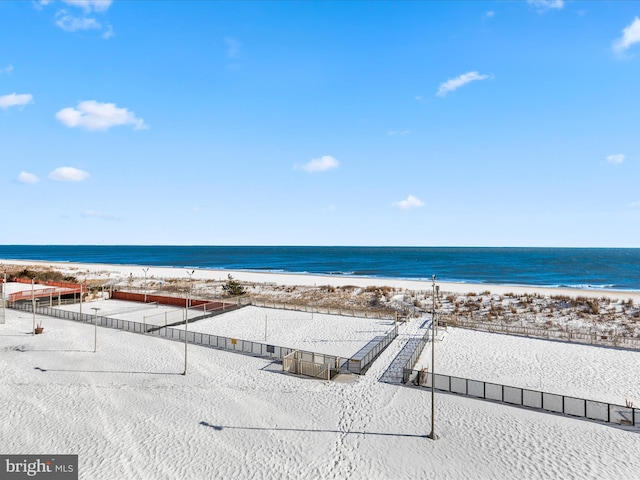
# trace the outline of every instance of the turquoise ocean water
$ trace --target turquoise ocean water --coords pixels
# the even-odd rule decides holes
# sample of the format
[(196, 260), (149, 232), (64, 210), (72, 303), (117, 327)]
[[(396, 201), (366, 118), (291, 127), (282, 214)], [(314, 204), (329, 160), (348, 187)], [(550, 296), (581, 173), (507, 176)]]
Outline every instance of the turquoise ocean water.
[(337, 247), (263, 246), (56, 246), (0, 245), (0, 259), (9, 259), (181, 267), (339, 275), (410, 279), (429, 279), (435, 273), (439, 280), (456, 282), (628, 290), (640, 290), (640, 249), (576, 248), (492, 248), (466, 247)]

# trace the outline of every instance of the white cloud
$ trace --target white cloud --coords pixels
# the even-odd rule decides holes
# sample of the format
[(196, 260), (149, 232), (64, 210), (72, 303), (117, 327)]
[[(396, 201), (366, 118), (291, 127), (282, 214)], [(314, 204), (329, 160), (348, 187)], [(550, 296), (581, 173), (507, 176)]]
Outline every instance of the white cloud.
[(69, 32), (74, 32), (80, 30), (89, 30), (93, 29), (98, 30), (102, 29), (102, 25), (95, 19), (86, 17), (77, 17), (67, 14), (66, 10), (61, 10), (56, 15), (57, 20), (56, 25), (63, 30)]
[(487, 11), (485, 15), (487, 18), (491, 18), (495, 16), (495, 12), (493, 11)]
[(339, 163), (334, 157), (326, 155), (320, 158), (314, 159), (299, 168), (309, 173), (321, 172), (336, 168), (338, 167)]
[(105, 39), (109, 39), (113, 37), (114, 36), (114, 32), (112, 27), (111, 25), (107, 25), (107, 26), (104, 33), (102, 34), (102, 38)]
[[(92, 13), (104, 13), (112, 5), (112, 0), (61, 0), (65, 4), (82, 9), (79, 15), (75, 15), (75, 11), (70, 13), (65, 9), (61, 9), (55, 14), (56, 20), (55, 24), (64, 31), (71, 32), (86, 30), (104, 30), (101, 38), (108, 39), (113, 36), (113, 29), (110, 24), (104, 25), (95, 18), (87, 16)], [(41, 2), (41, 5), (45, 5), (50, 2)]]
[(34, 184), (38, 182), (39, 181), (38, 177), (34, 174), (23, 171), (18, 175), (18, 178), (17, 178), (20, 183), (29, 184)]
[(225, 37), (224, 39), (227, 49), (227, 56), (230, 58), (237, 58), (240, 54), (242, 43), (236, 39), (231, 37)]
[(46, 6), (51, 3), (52, 3), (53, 0), (33, 0), (32, 3), (33, 7), (37, 10), (42, 10), (42, 8)]
[(619, 164), (623, 163), (625, 159), (625, 155), (623, 154), (614, 154), (606, 157), (607, 162), (613, 164)]
[(33, 96), (30, 94), (20, 94), (12, 93), (4, 96), (0, 96), (0, 108), (5, 109), (15, 106), (23, 106), (33, 102)]
[(88, 172), (72, 167), (59, 167), (53, 171), (49, 174), (49, 178), (56, 181), (79, 182), (84, 180), (90, 176)]
[(82, 217), (87, 218), (95, 218), (103, 220), (114, 221), (118, 221), (121, 219), (120, 218), (111, 214), (93, 211), (86, 211), (81, 214)]
[(14, 68), (10, 63), (7, 67), (1, 68), (0, 69), (0, 74), (5, 74), (3, 73), (10, 74), (11, 74)]
[(640, 43), (640, 18), (636, 17), (630, 25), (623, 29), (623, 33), (622, 37), (613, 42), (613, 48), (615, 52), (621, 53), (625, 51), (629, 48), (636, 43)]
[(540, 10), (561, 9), (564, 7), (564, 0), (527, 0), (528, 3), (533, 5)]
[(69, 127), (78, 127), (94, 131), (103, 131), (115, 126), (126, 125), (131, 125), (136, 129), (144, 129), (148, 128), (143, 119), (136, 117), (134, 113), (125, 108), (118, 108), (114, 103), (102, 103), (92, 100), (80, 102), (77, 108), (69, 107), (63, 109), (56, 113), (56, 117), (60, 122)]
[(633, 208), (637, 208), (640, 207), (640, 200), (638, 201), (636, 201), (629, 204), (629, 207)]
[(397, 208), (404, 209), (423, 207), (424, 203), (416, 197), (409, 195), (406, 199), (395, 203), (394, 204)]
[(101, 12), (108, 10), (112, 3), (112, 0), (61, 0), (66, 4), (77, 7), (81, 8), (85, 11), (88, 12), (92, 11)]
[(489, 78), (489, 76), (480, 74), (476, 71), (472, 71), (461, 75), (458, 77), (449, 80), (441, 84), (437, 93), (437, 97), (438, 96), (444, 97), (447, 93), (454, 91), (459, 88), (468, 83), (475, 81), (483, 80)]
[(406, 135), (410, 133), (410, 130), (404, 130), (402, 131), (389, 131), (388, 130), (387, 135), (391, 136), (396, 135)]

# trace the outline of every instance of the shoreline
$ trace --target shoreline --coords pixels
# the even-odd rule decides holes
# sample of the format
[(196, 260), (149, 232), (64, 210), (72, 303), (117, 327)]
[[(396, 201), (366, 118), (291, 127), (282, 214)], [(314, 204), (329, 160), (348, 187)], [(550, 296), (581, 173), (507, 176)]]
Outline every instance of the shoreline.
[[(305, 273), (236, 270), (182, 267), (159, 267), (148, 265), (137, 265), (86, 263), (78, 263), (67, 261), (56, 262), (37, 260), (22, 260), (0, 259), (0, 269), (5, 265), (22, 267), (35, 266), (62, 270), (74, 275), (91, 279), (100, 279), (104, 273), (141, 278), (144, 274), (143, 269), (147, 269), (148, 278), (176, 278), (189, 279), (188, 270), (194, 270), (192, 278), (196, 280), (204, 280), (225, 281), (229, 275), (242, 282), (251, 283), (273, 284), (287, 286), (319, 286), (330, 285), (336, 287), (354, 286), (363, 288), (371, 286), (380, 287), (390, 287), (413, 291), (431, 291), (433, 282), (429, 279), (419, 280), (384, 277), (367, 277)], [(620, 290), (522, 285), (451, 282), (435, 280), (441, 292), (460, 294), (480, 294), (486, 292), (499, 295), (514, 294), (536, 294), (544, 296), (559, 296), (618, 299), (631, 299), (636, 303), (640, 303), (640, 290)]]

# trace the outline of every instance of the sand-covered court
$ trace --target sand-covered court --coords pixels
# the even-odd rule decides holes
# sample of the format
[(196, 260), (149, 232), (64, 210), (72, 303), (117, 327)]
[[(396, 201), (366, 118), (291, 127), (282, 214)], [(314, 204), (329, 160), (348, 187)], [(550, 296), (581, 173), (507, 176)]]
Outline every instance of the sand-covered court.
[[(625, 405), (626, 400), (640, 399), (640, 382), (637, 377), (640, 370), (640, 352), (628, 349), (601, 347), (542, 339), (536, 339), (455, 328), (448, 328), (441, 341), (436, 342), (436, 368), (438, 373), (489, 382), (621, 405)], [(431, 346), (429, 343), (414, 368), (418, 370), (431, 365)]]
[[(84, 313), (158, 326), (172, 325), (178, 322), (173, 328), (184, 329), (184, 316), (187, 311), (190, 321), (187, 327), (189, 331), (298, 349), (349, 358), (375, 337), (388, 333), (394, 326), (394, 321), (382, 319), (334, 315), (249, 306), (215, 315), (208, 318), (199, 319), (205, 312), (196, 307), (188, 309), (173, 306), (117, 300), (98, 300), (82, 304)], [(54, 308), (68, 311), (79, 312), (81, 307), (77, 304), (55, 306)]]
[[(7, 324), (0, 326), (0, 400), (2, 404), (0, 440), (6, 453), (78, 453), (81, 479), (110, 480), (114, 478), (167, 479), (238, 478), (391, 479), (440, 478), (451, 479), (574, 478), (634, 479), (640, 467), (640, 433), (611, 426), (445, 394), (436, 394), (437, 432), (441, 437), (436, 443), (426, 438), (430, 430), (430, 397), (427, 390), (385, 383), (380, 379), (407, 339), (421, 334), (418, 321), (401, 326), (399, 336), (364, 375), (346, 383), (320, 381), (285, 375), (273, 361), (202, 347), (189, 347), (189, 375), (183, 376), (183, 344), (159, 338), (104, 328), (98, 330), (98, 353), (93, 353), (93, 326), (47, 317), (44, 335), (31, 336), (31, 313), (8, 310)], [(572, 376), (578, 366), (569, 360), (556, 366), (558, 375)], [(540, 348), (540, 341), (524, 339), (530, 351)], [(341, 335), (334, 325), (324, 333), (328, 338)], [(505, 352), (514, 347), (507, 341), (502, 347)], [(615, 376), (619, 372), (611, 370), (602, 375)]]
[[(430, 390), (388, 382), (385, 375), (408, 341), (424, 335), (425, 318), (416, 318), (400, 325), (398, 336), (363, 375), (346, 382), (316, 380), (283, 374), (281, 365), (272, 360), (190, 345), (188, 349), (188, 374), (184, 376), (184, 346), (181, 342), (99, 327), (95, 354), (93, 325), (36, 315), (45, 325), (45, 334), (32, 336), (32, 313), (7, 309), (5, 325), (0, 325), (1, 420), (0, 443), (5, 453), (26, 454), (57, 453), (78, 454), (81, 479), (110, 480), (114, 478), (165, 479), (241, 478), (324, 479), (405, 479), (428, 478), (459, 479), (636, 479), (640, 470), (640, 434), (638, 430), (436, 392), (436, 433), (441, 437), (435, 442), (427, 438), (431, 425)], [(443, 373), (521, 386), (617, 403), (625, 399), (640, 404), (638, 384), (632, 372), (638, 372), (638, 352), (451, 329), (436, 346), (436, 361)], [(262, 341), (266, 324), (268, 341), (279, 339), (293, 347), (329, 353), (331, 343), (343, 338), (345, 351), (355, 352), (362, 341), (390, 329), (391, 321), (324, 315), (248, 307), (193, 323), (190, 327)], [(163, 308), (100, 301), (83, 304), (83, 312), (102, 303), (102, 313), (135, 317)], [(128, 276), (127, 267), (102, 266), (114, 276)], [(306, 282), (327, 282), (327, 278), (306, 277)], [(178, 268), (167, 272), (179, 276)]]
[(282, 346), (343, 357), (349, 357), (353, 355), (375, 337), (388, 333), (394, 326), (394, 321), (379, 319), (333, 315), (247, 306), (237, 310), (192, 323), (190, 329), (197, 332)]
[[(195, 308), (189, 309), (174, 306), (155, 303), (146, 303), (121, 300), (100, 299), (93, 301), (83, 303), (82, 309), (82, 313), (107, 317), (159, 326), (163, 326), (177, 322), (183, 322), (186, 314), (191, 319), (203, 315), (203, 311)], [(80, 311), (80, 303), (56, 306), (54, 302), (54, 308), (79, 313)]]

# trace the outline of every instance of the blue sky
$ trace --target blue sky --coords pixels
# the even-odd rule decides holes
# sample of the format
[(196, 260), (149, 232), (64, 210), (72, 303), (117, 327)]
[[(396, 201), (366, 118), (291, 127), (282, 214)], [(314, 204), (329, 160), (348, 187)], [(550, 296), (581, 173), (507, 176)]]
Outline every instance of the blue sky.
[(389, 245), (432, 246), (553, 246), (640, 247), (640, 2), (548, 0), (524, 1), (201, 1), (48, 0), (0, 2), (0, 138), (1, 244)]

